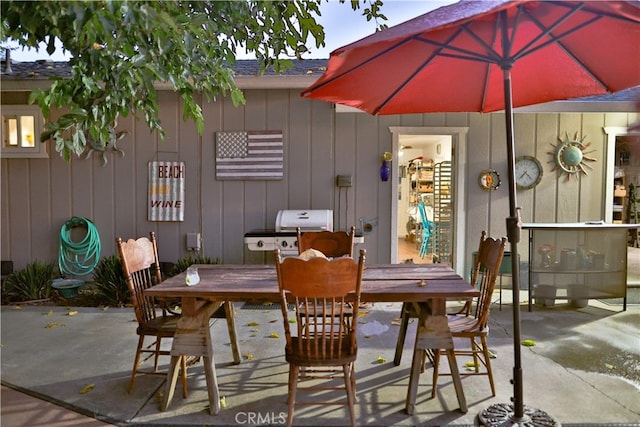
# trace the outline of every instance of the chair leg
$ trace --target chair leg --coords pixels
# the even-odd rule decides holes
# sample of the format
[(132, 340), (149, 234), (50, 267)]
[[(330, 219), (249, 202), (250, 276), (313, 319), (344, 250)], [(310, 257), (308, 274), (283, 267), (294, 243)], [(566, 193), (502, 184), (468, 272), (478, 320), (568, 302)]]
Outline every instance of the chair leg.
[(354, 397), (354, 401), (357, 401), (356, 397), (357, 393), (356, 385), (355, 370), (355, 363), (351, 363), (350, 367), (351, 371), (351, 380)]
[(291, 427), (293, 422), (294, 408), (296, 399), (297, 385), (300, 368), (299, 366), (294, 364), (290, 364), (289, 374), (288, 395), (288, 402), (287, 427)]
[(482, 350), (485, 358), (487, 373), (489, 380), (492, 393), (492, 396), (495, 396), (496, 394), (493, 376), (488, 346), (486, 335), (481, 337), (482, 346)]
[(474, 366), (474, 372), (479, 374), (480, 370), (480, 365), (481, 363), (479, 359), (479, 352), (484, 350), (477, 344), (473, 336), (472, 338), (471, 336), (470, 341), (471, 354)]
[(399, 366), (401, 359), (406, 336), (406, 332), (408, 327), (409, 319), (409, 315), (408, 310), (407, 303), (403, 303), (401, 311), (401, 316), (400, 325), (397, 342), (395, 354), (394, 359), (394, 365)]
[(343, 365), (343, 372), (344, 376), (345, 388), (347, 396), (347, 400), (350, 418), (350, 422), (352, 427), (356, 427), (355, 412), (354, 404), (355, 400), (355, 392), (353, 386), (354, 381), (352, 375), (353, 373), (352, 368), (352, 364)]
[(187, 398), (187, 366), (186, 361), (187, 357), (183, 355), (182, 357), (181, 355), (182, 378), (183, 398)]
[(139, 362), (142, 349), (144, 342), (144, 335), (139, 335), (138, 343), (135, 356), (130, 382), (129, 386), (128, 393), (131, 394), (133, 390)]
[(158, 372), (159, 359), (161, 347), (161, 339), (160, 337), (156, 337), (155, 345), (154, 364), (154, 372)]
[(435, 398), (436, 394), (438, 377), (439, 375), (440, 353), (440, 349), (435, 349), (433, 352), (433, 367), (432, 390), (431, 398)]

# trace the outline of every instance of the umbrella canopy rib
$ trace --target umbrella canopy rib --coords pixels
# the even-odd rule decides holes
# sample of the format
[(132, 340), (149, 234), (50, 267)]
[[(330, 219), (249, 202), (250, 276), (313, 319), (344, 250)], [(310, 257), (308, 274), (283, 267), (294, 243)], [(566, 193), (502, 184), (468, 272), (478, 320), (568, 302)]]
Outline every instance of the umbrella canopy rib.
[[(417, 75), (435, 59), (439, 56), (445, 56), (440, 53), (444, 49), (449, 48), (449, 44), (460, 34), (457, 32), (448, 40), (443, 43), (430, 43), (432, 44), (439, 48), (439, 49), (435, 51), (412, 72), (404, 82), (400, 85), (381, 103), (373, 110), (372, 114), (376, 114), (386, 106), (399, 93), (409, 84), (410, 84)], [(482, 62), (486, 62), (486, 59), (480, 56), (474, 55), (469, 50), (468, 53), (473, 57), (464, 57), (464, 59), (475, 59)], [(422, 39), (417, 36), (412, 38), (412, 39), (429, 43), (431, 41)]]
[(315, 88), (320, 88), (328, 85), (358, 70), (364, 66), (369, 64), (384, 56), (385, 54), (394, 50), (409, 42), (414, 38), (409, 37), (404, 39), (373, 56), (364, 61), (353, 66), (347, 69), (342, 72), (335, 75), (323, 82), (318, 84)]

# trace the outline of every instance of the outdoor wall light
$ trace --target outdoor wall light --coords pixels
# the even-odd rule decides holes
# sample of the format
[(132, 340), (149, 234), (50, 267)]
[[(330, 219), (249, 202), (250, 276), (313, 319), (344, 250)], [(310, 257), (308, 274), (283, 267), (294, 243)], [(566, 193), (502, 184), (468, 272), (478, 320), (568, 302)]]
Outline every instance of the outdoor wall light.
[(382, 181), (388, 181), (390, 177), (391, 173), (391, 167), (392, 153), (390, 152), (385, 152), (382, 157), (382, 164), (380, 170), (380, 177)]

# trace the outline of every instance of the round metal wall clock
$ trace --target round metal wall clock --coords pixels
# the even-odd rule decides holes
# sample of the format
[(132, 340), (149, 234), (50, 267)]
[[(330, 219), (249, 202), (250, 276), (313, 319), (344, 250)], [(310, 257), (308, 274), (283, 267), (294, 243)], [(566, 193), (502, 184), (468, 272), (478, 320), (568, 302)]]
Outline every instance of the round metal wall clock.
[(560, 142), (557, 146), (553, 145), (555, 151), (547, 153), (553, 157), (550, 163), (555, 163), (554, 170), (558, 170), (561, 174), (566, 172), (568, 181), (572, 176), (577, 179), (579, 172), (588, 176), (587, 169), (593, 169), (587, 162), (594, 162), (597, 160), (586, 155), (596, 150), (593, 150), (588, 152), (584, 151), (591, 146), (591, 143), (584, 143), (584, 137), (580, 140), (577, 139), (577, 132), (572, 140), (566, 133), (564, 140), (559, 138)]
[(531, 189), (540, 183), (543, 173), (542, 165), (535, 157), (529, 156), (521, 156), (516, 159), (515, 166), (515, 172), (516, 186), (521, 189)]
[(481, 172), (478, 179), (478, 183), (482, 190), (487, 191), (492, 191), (498, 188), (501, 182), (499, 173), (495, 170), (491, 169), (488, 169)]

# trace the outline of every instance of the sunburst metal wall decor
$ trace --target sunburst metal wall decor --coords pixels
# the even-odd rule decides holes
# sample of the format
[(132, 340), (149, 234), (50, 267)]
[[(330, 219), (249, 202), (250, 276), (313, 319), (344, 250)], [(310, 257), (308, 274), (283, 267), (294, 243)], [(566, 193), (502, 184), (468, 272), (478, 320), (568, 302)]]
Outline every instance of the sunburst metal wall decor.
[(577, 131), (573, 139), (569, 137), (568, 133), (565, 133), (565, 139), (559, 138), (560, 143), (557, 145), (551, 144), (554, 149), (552, 152), (548, 152), (552, 157), (551, 163), (555, 165), (552, 171), (559, 171), (559, 175), (565, 173), (567, 176), (567, 181), (573, 177), (578, 178), (579, 173), (588, 175), (587, 169), (594, 169), (586, 162), (595, 162), (596, 158), (586, 156), (596, 150), (586, 151), (591, 145), (591, 142), (584, 144), (585, 136), (579, 140)]

